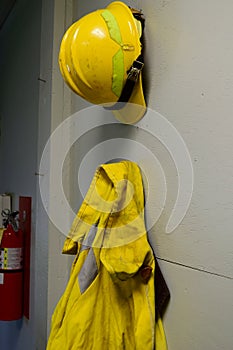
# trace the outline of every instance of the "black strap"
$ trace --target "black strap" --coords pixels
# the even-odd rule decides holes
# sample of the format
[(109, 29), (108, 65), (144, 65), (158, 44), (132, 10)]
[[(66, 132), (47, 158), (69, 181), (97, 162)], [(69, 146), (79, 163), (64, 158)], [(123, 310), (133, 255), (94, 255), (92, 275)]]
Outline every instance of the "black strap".
[(156, 317), (156, 321), (157, 321), (159, 316), (161, 316), (162, 317), (168, 302), (170, 298), (170, 292), (166, 282), (159, 266), (158, 261), (154, 255), (155, 259), (155, 272), (154, 281), (156, 290), (155, 297)]
[[(105, 109), (110, 110), (118, 110), (122, 109), (129, 100), (132, 94), (134, 88), (137, 82), (144, 65), (144, 62), (142, 52), (134, 61), (127, 73), (127, 79), (123, 88), (120, 96), (117, 102), (112, 106), (108, 107), (104, 106)], [(132, 13), (135, 18), (141, 22), (142, 29), (142, 33), (143, 33), (145, 20), (143, 17), (141, 12), (137, 11), (136, 11), (132, 9)], [(141, 46), (142, 44), (142, 35), (140, 38)]]

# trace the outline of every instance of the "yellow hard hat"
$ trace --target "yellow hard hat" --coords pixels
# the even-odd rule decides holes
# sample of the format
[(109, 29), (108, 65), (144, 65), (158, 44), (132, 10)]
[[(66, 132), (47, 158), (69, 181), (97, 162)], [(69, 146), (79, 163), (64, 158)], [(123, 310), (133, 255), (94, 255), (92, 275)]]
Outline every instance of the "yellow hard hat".
[[(143, 67), (143, 62), (141, 52), (142, 47), (140, 40), (142, 33), (141, 22), (137, 20), (142, 18), (140, 11), (132, 10), (122, 2), (117, 1), (111, 3), (104, 9), (100, 9), (86, 15), (71, 25), (66, 32), (61, 43), (59, 57), (59, 64), (62, 75), (69, 87), (77, 94), (88, 101), (95, 104), (101, 104), (106, 108), (112, 110), (116, 118), (126, 123), (133, 123), (139, 120), (144, 114), (146, 110), (146, 106), (143, 93), (141, 71)], [(136, 16), (132, 15), (135, 11)]]

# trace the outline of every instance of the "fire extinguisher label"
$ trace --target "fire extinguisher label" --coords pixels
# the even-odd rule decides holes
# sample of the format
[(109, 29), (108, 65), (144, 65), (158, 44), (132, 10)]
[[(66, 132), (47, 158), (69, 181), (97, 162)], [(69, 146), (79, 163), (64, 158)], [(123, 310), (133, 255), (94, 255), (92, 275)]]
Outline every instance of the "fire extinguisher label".
[(23, 248), (0, 248), (0, 269), (9, 270), (21, 269), (23, 266)]
[(4, 274), (2, 273), (0, 273), (0, 285), (4, 284)]

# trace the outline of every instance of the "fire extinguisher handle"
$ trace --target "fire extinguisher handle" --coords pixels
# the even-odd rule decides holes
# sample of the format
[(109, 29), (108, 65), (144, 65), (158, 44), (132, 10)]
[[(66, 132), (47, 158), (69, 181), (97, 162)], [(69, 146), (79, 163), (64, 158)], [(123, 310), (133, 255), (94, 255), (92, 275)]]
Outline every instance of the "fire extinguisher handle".
[(18, 231), (18, 225), (16, 219), (16, 218), (19, 213), (19, 211), (14, 211), (12, 213), (9, 209), (6, 209), (2, 210), (1, 214), (4, 219), (3, 220), (3, 226), (6, 228), (8, 224), (11, 224), (14, 230), (17, 231)]
[(11, 213), (9, 209), (3, 209), (1, 213), (2, 217), (9, 217), (10, 213)]

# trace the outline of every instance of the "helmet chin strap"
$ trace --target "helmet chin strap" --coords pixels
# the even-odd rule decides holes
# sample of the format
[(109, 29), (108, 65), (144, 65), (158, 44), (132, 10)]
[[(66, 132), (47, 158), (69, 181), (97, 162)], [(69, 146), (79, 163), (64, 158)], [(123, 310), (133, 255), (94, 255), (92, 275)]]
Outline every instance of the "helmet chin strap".
[[(110, 106), (104, 106), (105, 109), (110, 110), (118, 110), (122, 109), (129, 100), (132, 94), (134, 88), (137, 82), (142, 70), (144, 66), (144, 61), (142, 53), (134, 60), (134, 61), (130, 68), (127, 72), (127, 78), (125, 84), (123, 88), (120, 96), (118, 100), (114, 105)], [(140, 41), (142, 46), (142, 39), (144, 28), (144, 26), (145, 20), (141, 11), (136, 10), (132, 8), (130, 8), (131, 11), (133, 15), (136, 20), (140, 21), (142, 30), (142, 34), (140, 37)]]

